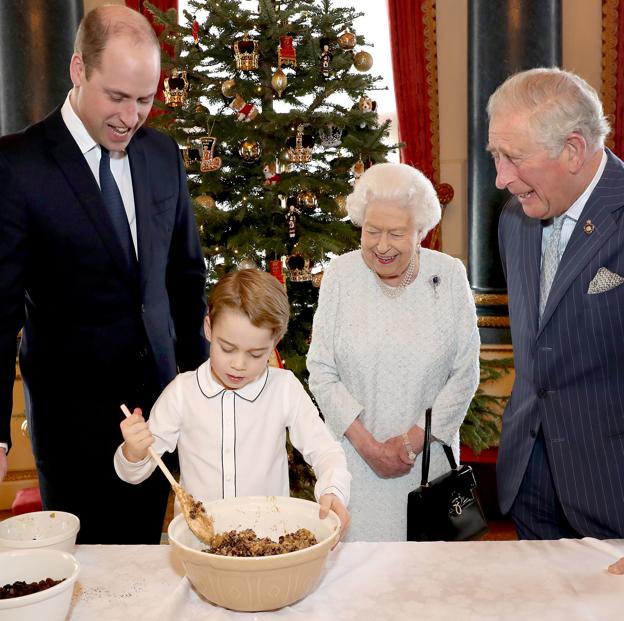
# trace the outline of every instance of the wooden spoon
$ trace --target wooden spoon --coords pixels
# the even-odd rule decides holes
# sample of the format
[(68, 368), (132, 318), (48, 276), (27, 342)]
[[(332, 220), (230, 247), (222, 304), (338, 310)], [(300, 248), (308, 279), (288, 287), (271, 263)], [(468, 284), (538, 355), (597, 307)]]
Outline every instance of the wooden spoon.
[[(178, 500), (187, 523), (190, 529), (197, 538), (204, 543), (210, 546), (214, 535), (213, 518), (207, 514), (201, 501), (196, 501), (191, 494), (184, 490), (178, 483), (160, 457), (150, 445), (147, 452), (160, 468), (171, 485), (174, 492)], [(120, 407), (126, 418), (132, 414), (124, 403)]]

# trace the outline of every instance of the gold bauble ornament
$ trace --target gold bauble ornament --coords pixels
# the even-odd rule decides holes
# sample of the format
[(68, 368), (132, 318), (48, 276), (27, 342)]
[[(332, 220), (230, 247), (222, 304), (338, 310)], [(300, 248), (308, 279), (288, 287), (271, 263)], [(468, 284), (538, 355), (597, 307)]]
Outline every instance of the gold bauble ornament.
[(207, 194), (203, 194), (195, 197), (195, 202), (207, 211), (216, 207), (216, 203), (213, 197)]
[(262, 150), (260, 143), (259, 142), (247, 139), (241, 142), (239, 146), (239, 154), (244, 161), (249, 162), (254, 162), (259, 160), (261, 156)]
[(238, 262), (237, 266), (239, 270), (250, 269), (254, 269), (259, 268), (257, 264), (251, 257), (245, 256)]
[(338, 37), (338, 44), (340, 48), (346, 50), (350, 50), (354, 48), (356, 44), (356, 38), (355, 34), (351, 32), (348, 29)]
[(347, 215), (346, 202), (346, 196), (344, 195), (337, 195), (334, 200), (337, 204), (339, 209), (339, 213), (342, 215)]
[(318, 202), (316, 195), (312, 191), (308, 190), (301, 190), (297, 195), (297, 204), (299, 208), (304, 209), (312, 210), (316, 207)]
[(277, 93), (280, 98), (287, 85), (287, 77), (285, 73), (279, 67), (272, 77), (271, 84), (273, 88)]
[(371, 54), (365, 51), (358, 51), (354, 56), (354, 66), (358, 71), (363, 72), (370, 70), (373, 65), (373, 58)]
[(236, 93), (236, 81), (233, 79), (228, 79), (223, 82), (221, 87), (222, 93), (225, 97), (230, 98), (234, 97)]

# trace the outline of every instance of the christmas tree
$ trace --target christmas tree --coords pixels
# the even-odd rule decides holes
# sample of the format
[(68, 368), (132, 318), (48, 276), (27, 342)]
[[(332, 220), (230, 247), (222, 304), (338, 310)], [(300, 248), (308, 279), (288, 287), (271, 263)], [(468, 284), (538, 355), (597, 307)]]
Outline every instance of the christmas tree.
[(361, 47), (366, 43), (353, 27), (360, 14), (351, 8), (335, 8), (330, 0), (259, 0), (253, 11), (244, 9), (238, 0), (191, 0), (182, 26), (174, 9), (165, 13), (148, 4), (168, 52), (163, 58), (166, 103), (156, 105), (163, 111), (150, 122), (173, 136), (182, 147), (207, 265), (209, 284), (231, 269), (256, 266), (270, 271), (286, 284), (291, 306), (291, 319), (287, 335), (278, 347), (283, 363), (306, 384), (305, 361), (323, 268), (329, 257), (359, 247), (359, 233), (346, 218), (345, 198), (367, 166), (386, 160), (389, 121), (380, 125), (372, 92), (382, 87), (370, 72), (373, 56)]

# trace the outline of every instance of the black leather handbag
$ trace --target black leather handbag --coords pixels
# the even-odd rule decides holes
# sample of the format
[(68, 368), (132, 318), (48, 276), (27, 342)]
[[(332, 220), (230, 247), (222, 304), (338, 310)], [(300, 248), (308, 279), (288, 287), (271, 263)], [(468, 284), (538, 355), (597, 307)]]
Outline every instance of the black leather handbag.
[(408, 494), (407, 517), (407, 541), (459, 541), (473, 539), (487, 531), (487, 524), (476, 493), (476, 481), (471, 467), (466, 465), (457, 466), (451, 447), (441, 443), (452, 470), (431, 481), (428, 481), (430, 458), (431, 432), (431, 407), (426, 413), (425, 438), (422, 457), (422, 477), (420, 486)]

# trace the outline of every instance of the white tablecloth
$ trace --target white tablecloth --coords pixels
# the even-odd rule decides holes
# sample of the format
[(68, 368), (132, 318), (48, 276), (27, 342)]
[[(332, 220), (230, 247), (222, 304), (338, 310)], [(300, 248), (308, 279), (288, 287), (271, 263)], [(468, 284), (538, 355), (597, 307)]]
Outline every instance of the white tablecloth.
[(420, 619), (430, 621), (446, 620), (479, 621), (564, 621), (585, 620), (604, 621), (624, 619), (624, 576), (611, 575), (606, 570), (608, 565), (624, 555), (624, 540), (602, 541), (588, 538), (581, 540), (527, 542), (505, 541), (450, 543), (342, 543), (330, 554), (322, 580), (315, 591), (299, 603), (275, 612), (255, 613), (238, 613), (221, 609), (200, 598), (187, 581), (169, 546), (78, 546), (76, 552), (81, 568), (68, 621), (227, 621), (240, 619), (266, 621), (386, 621)]

